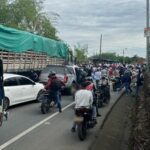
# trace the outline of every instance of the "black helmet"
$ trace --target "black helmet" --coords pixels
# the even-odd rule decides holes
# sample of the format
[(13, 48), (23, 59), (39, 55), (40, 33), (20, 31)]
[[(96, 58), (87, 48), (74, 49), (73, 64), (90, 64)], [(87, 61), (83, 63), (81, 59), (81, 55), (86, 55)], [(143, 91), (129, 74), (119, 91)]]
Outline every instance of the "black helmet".
[(105, 76), (104, 77), (103, 75), (102, 80), (105, 80)]
[(51, 71), (48, 76), (49, 77), (56, 75), (56, 72), (55, 71)]

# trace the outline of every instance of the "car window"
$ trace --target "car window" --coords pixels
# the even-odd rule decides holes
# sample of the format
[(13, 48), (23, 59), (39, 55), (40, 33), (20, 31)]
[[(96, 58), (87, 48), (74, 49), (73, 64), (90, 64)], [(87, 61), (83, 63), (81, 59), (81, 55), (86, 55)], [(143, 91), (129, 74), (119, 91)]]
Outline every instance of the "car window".
[(32, 81), (26, 78), (22, 77), (18, 77), (17, 80), (19, 81), (19, 85), (32, 85), (34, 83)]
[(64, 74), (65, 73), (65, 69), (64, 66), (49, 66), (42, 70), (42, 73), (50, 73), (52, 71), (56, 72), (58, 74)]
[(4, 82), (4, 86), (18, 86), (18, 83), (15, 77), (13, 77), (11, 78), (5, 79)]

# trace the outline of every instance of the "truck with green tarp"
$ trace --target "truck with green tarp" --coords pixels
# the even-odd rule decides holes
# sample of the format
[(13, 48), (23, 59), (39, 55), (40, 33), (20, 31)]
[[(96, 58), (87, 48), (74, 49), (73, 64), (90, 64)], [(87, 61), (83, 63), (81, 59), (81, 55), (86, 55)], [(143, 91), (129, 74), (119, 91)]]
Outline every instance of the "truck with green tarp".
[(37, 35), (27, 32), (7, 27), (0, 25), (0, 59), (3, 60), (3, 66), (4, 72), (26, 71), (29, 70), (40, 70), (51, 64), (62, 65), (64, 64), (68, 56), (69, 51), (68, 48), (67, 44), (61, 41), (57, 41)]

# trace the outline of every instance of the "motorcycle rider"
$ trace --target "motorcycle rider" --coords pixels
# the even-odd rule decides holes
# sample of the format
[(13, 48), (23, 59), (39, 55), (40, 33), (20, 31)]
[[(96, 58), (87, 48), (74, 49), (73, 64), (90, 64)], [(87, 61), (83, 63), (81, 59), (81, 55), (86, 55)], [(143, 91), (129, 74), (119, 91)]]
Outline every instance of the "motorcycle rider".
[[(93, 100), (93, 95), (91, 91), (86, 89), (87, 84), (88, 83), (84, 82), (82, 83), (81, 84), (81, 89), (76, 92), (75, 97), (75, 112), (76, 114), (76, 109), (80, 108), (85, 107), (88, 109), (91, 109), (92, 108)], [(72, 129), (71, 128), (72, 132), (75, 132), (75, 128), (76, 126), (74, 122)]]
[[(99, 117), (102, 115), (100, 113), (99, 115), (97, 102), (95, 96), (96, 88), (94, 84), (94, 82), (93, 84), (91, 80), (93, 80), (91, 78), (87, 78), (85, 82), (86, 82), (87, 86), (86, 85), (86, 89), (92, 91), (93, 97), (93, 110), (95, 110), (97, 111), (95, 112), (96, 111), (93, 112), (93, 116), (96, 120), (96, 116)], [(95, 116), (95, 114), (96, 114), (96, 115)]]
[(51, 98), (54, 100), (55, 104), (57, 104), (58, 109), (59, 107), (59, 112), (62, 112), (61, 103), (61, 87), (66, 85), (62, 82), (62, 81), (57, 78), (56, 73), (52, 71), (48, 76), (48, 78), (49, 78), (47, 83), (45, 87), (45, 89), (49, 91), (50, 97)]

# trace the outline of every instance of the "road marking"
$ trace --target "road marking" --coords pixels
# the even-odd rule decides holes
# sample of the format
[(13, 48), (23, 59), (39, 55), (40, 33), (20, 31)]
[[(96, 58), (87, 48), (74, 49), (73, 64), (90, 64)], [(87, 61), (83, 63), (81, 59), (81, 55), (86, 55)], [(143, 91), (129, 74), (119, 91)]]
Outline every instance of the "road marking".
[[(24, 131), (11, 139), (5, 143), (0, 146), (0, 150), (2, 150), (7, 147), (21, 138), (26, 135), (30, 132), (38, 127), (49, 120), (50, 119), (51, 119), (57, 115), (61, 113), (57, 112), (55, 113), (41, 121), (33, 126)], [(62, 110), (63, 112), (65, 110), (74, 104), (74, 102), (72, 102), (72, 103), (64, 107)]]
[(43, 124), (48, 125), (52, 124), (50, 123), (52, 122), (46, 122)]

